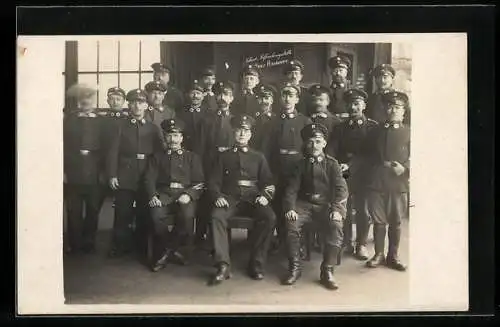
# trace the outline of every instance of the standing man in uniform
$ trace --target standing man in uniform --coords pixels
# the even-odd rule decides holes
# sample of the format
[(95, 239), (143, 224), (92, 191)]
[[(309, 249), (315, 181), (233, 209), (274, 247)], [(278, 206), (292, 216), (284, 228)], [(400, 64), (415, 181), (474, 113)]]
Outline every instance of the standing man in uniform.
[(377, 89), (373, 94), (371, 94), (368, 100), (366, 111), (366, 116), (372, 119), (381, 124), (386, 122), (387, 118), (387, 109), (383, 100), (383, 95), (390, 92), (394, 90), (393, 87), (393, 81), (396, 73), (393, 67), (387, 64), (382, 64), (375, 67), (372, 71), (372, 75), (375, 80), (375, 82)]
[(153, 63), (150, 67), (154, 70), (153, 77), (153, 81), (160, 81), (165, 85), (166, 89), (163, 101), (164, 106), (172, 108), (176, 112), (182, 109), (184, 100), (182, 92), (172, 85), (171, 80), (171, 68), (161, 63)]
[(282, 204), (282, 198), (284, 194), (284, 188), (297, 162), (301, 161), (302, 153), (303, 141), (300, 134), (301, 129), (312, 122), (308, 117), (298, 112), (295, 106), (299, 102), (300, 94), (300, 88), (290, 83), (282, 85), (280, 91), (281, 109), (279, 114), (271, 123), (271, 127), (269, 130), (269, 135), (263, 143), (262, 147), (270, 165), (271, 170), (276, 180), (276, 193), (275, 200), (273, 204), (277, 217), (277, 226), (278, 240), (273, 246), (273, 252), (277, 252), (284, 245), (286, 240), (285, 227), (285, 219)]
[[(152, 271), (156, 272), (164, 268), (168, 261), (173, 258), (178, 262), (185, 264), (189, 261), (192, 255), (193, 247), (194, 217), (195, 219), (196, 202), (199, 198), (204, 187), (204, 178), (201, 161), (197, 154), (182, 148), (183, 134), (183, 123), (179, 120), (169, 119), (162, 122), (162, 127), (165, 137), (167, 146), (165, 150), (154, 154), (148, 164), (145, 176), (145, 181), (153, 223), (154, 245)], [(170, 233), (168, 229), (168, 214), (174, 214), (174, 230)], [(177, 251), (184, 242), (185, 246), (185, 256)]]
[[(129, 114), (128, 110), (123, 108), (125, 100), (126, 94), (124, 90), (118, 87), (110, 87), (107, 92), (107, 102), (110, 108), (98, 110), (97, 114), (103, 121), (102, 125), (103, 131), (102, 130), (103, 140), (103, 173), (106, 169), (105, 164), (108, 150), (109, 149), (111, 136), (119, 121), (127, 118)], [(109, 187), (107, 181), (103, 186), (103, 190), (99, 208), (101, 208), (106, 198), (111, 195), (112, 191)]]
[[(367, 138), (371, 141), (367, 148), (371, 167), (368, 181), (367, 204), (368, 212), (374, 223), (375, 254), (367, 263), (368, 267), (374, 268), (384, 263), (390, 268), (400, 271), (405, 271), (406, 267), (399, 259), (398, 252), (401, 235), (401, 219), (407, 216), (408, 204), (410, 157), (410, 127), (403, 123), (405, 113), (408, 106), (408, 98), (405, 93), (394, 91), (385, 94), (383, 99), (387, 107), (388, 120), (373, 130)], [(387, 227), (389, 243), (387, 255), (385, 257), (385, 239)]]
[(341, 123), (341, 120), (336, 116), (331, 113), (328, 109), (330, 102), (330, 94), (329, 89), (318, 84), (317, 84), (310, 87), (307, 92), (309, 94), (310, 104), (310, 109), (308, 115), (314, 123), (318, 123), (321, 124), (327, 128), (329, 135), (330, 135), (335, 127), (336, 126)]
[[(230, 122), (233, 115), (232, 111), (235, 107), (232, 106), (234, 98), (233, 94), (234, 90), (234, 84), (229, 81), (218, 81), (214, 87), (214, 91), (217, 102), (217, 109), (214, 113), (208, 112), (205, 118), (201, 124), (199, 133), (201, 134), (203, 144), (202, 148), (204, 152), (202, 157), (204, 173), (208, 178), (218, 157), (224, 152), (230, 149), (234, 144), (234, 132)], [(200, 200), (199, 207), (200, 208), (198, 217), (199, 221), (197, 225), (197, 240), (204, 240), (206, 236), (207, 226), (208, 222), (205, 216), (207, 211), (214, 205), (206, 192)]]
[(331, 90), (331, 94), (330, 111), (335, 115), (342, 120), (348, 119), (349, 115), (348, 110), (344, 101), (344, 93), (349, 87), (349, 82), (347, 78), (351, 65), (349, 58), (342, 56), (336, 56), (331, 58), (328, 62), (332, 78)]
[(319, 228), (324, 245), (323, 252), (323, 260), (321, 267), (320, 281), (326, 288), (334, 290), (339, 288), (334, 278), (334, 265), (338, 263), (343, 239), (343, 223), (346, 213), (346, 205), (348, 194), (346, 182), (342, 176), (340, 166), (336, 159), (327, 155), (323, 151), (327, 144), (328, 132), (325, 126), (313, 123), (303, 128), (301, 134), (305, 144), (305, 157), (298, 162), (285, 189), (284, 206), (286, 221), (289, 267), (288, 275), (283, 281), (284, 285), (293, 285), (301, 277), (300, 243), (300, 233), (303, 226), (306, 222), (314, 222)]
[(215, 111), (217, 108), (217, 104), (213, 90), (213, 86), (215, 85), (216, 81), (216, 70), (214, 66), (208, 66), (201, 72), (200, 81), (200, 86), (202, 87), (204, 96), (203, 101), (204, 106), (211, 111)]
[[(64, 178), (68, 217), (68, 237), (69, 245), (66, 250), (70, 253), (76, 253), (82, 251), (87, 253), (95, 251), (95, 235), (98, 225), (98, 218), (101, 201), (102, 188), (100, 184), (100, 179), (102, 171), (102, 122), (95, 112), (95, 98), (96, 90), (83, 84), (77, 84), (68, 89), (68, 96), (76, 97), (78, 106), (77, 112), (68, 113), (65, 118), (63, 126), (64, 156)], [(85, 217), (83, 210), (85, 205)]]
[(297, 111), (304, 115), (308, 115), (309, 98), (308, 97), (308, 88), (300, 84), (303, 78), (304, 70), (304, 65), (298, 60), (294, 59), (284, 65), (283, 72), (285, 79), (284, 83), (290, 83), (300, 88), (300, 92), (301, 96), (299, 102), (296, 106)]
[[(354, 88), (347, 91), (344, 96), (350, 112), (350, 118), (337, 127), (331, 135), (328, 144), (327, 153), (336, 158), (340, 164), (341, 170), (347, 178), (349, 190), (349, 195), (347, 216), (344, 225), (344, 251), (348, 254), (354, 255), (360, 260), (367, 260), (369, 255), (366, 248), (370, 224), (369, 217), (366, 208), (366, 183), (367, 173), (369, 169), (368, 160), (363, 151), (369, 141), (367, 137), (373, 129), (377, 127), (377, 122), (364, 116), (364, 111), (366, 107), (367, 95), (363, 90)], [(353, 219), (356, 223), (356, 245), (353, 244)], [(352, 208), (354, 208), (356, 213), (354, 218)]]
[(250, 214), (255, 220), (255, 226), (250, 235), (251, 243), (251, 250), (248, 271), (250, 277), (256, 280), (264, 279), (264, 269), (269, 245), (272, 235), (276, 218), (270, 204), (275, 190), (271, 173), (264, 155), (248, 147), (248, 143), (252, 135), (251, 129), (254, 122), (253, 117), (242, 115), (231, 119), (234, 130), (235, 145), (229, 150), (220, 155), (209, 177), (208, 190), (215, 207), (211, 214), (211, 223), (213, 234), (213, 243), (217, 273), (210, 279), (210, 284), (218, 284), (231, 277), (230, 267), (229, 242), (227, 233), (228, 219), (242, 211), (246, 215)]
[(145, 118), (157, 126), (161, 130), (161, 124), (164, 120), (168, 119), (172, 119), (176, 117), (176, 112), (173, 108), (164, 105), (164, 100), (166, 88), (164, 84), (160, 81), (150, 81), (145, 86), (145, 90), (148, 96), (148, 103), (149, 105), (145, 113)]
[(205, 101), (206, 97), (204, 94), (205, 90), (198, 80), (194, 80), (189, 89), (187, 95), (187, 102), (183, 110), (179, 111), (177, 115), (178, 118), (183, 121), (184, 125), (183, 140), (184, 147), (188, 150), (194, 152), (201, 157), (202, 157), (204, 153), (203, 144), (203, 136), (201, 132), (201, 125), (207, 115), (211, 112)]
[[(132, 251), (132, 236), (128, 226), (132, 224), (135, 213), (136, 218), (136, 230), (141, 252), (146, 251), (146, 238), (149, 221), (148, 216), (147, 195), (144, 189), (144, 173), (149, 159), (155, 152), (163, 150), (159, 128), (145, 118), (145, 112), (148, 106), (146, 92), (140, 89), (135, 89), (128, 92), (126, 98), (129, 104), (130, 116), (126, 119), (121, 120), (117, 127), (113, 132), (110, 148), (108, 151), (107, 166), (110, 187), (115, 191), (115, 216), (112, 243), (109, 255), (111, 257), (121, 256)], [(134, 212), (134, 202), (137, 204)]]
[(255, 121), (254, 134), (251, 139), (250, 144), (252, 148), (258, 151), (263, 151), (263, 143), (268, 136), (270, 126), (271, 128), (271, 123), (276, 115), (276, 114), (273, 110), (274, 99), (277, 92), (273, 86), (261, 84), (257, 87), (255, 92), (259, 106), (259, 111), (256, 112), (254, 117)]
[(239, 93), (235, 95), (232, 112), (237, 115), (242, 114), (246, 114), (252, 116), (259, 110), (259, 105), (255, 93), (255, 89), (260, 82), (261, 75), (259, 70), (256, 66), (252, 65), (248, 65), (243, 68), (241, 75), (241, 89)]

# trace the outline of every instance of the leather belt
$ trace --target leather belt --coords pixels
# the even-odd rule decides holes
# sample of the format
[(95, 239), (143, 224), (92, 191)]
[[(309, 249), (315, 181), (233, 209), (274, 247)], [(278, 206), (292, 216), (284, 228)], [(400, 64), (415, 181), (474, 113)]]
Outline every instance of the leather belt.
[(295, 155), (300, 153), (299, 151), (293, 150), (284, 149), (280, 149), (280, 154), (287, 155)]
[(238, 186), (249, 187), (253, 187), (257, 186), (257, 182), (256, 181), (248, 180), (238, 180), (237, 183)]
[(315, 193), (306, 193), (304, 194), (308, 201), (315, 204), (321, 204), (323, 203), (325, 199), (324, 199), (323, 195)]
[(90, 150), (86, 150), (82, 149), (79, 151), (81, 155), (86, 156), (90, 154)]
[(169, 185), (170, 188), (173, 189), (184, 189), (184, 185), (180, 183), (176, 182), (171, 182)]
[(230, 149), (230, 147), (217, 147), (217, 151), (220, 152), (224, 152)]
[(144, 154), (136, 154), (136, 159), (140, 160), (144, 160), (146, 157), (146, 155)]

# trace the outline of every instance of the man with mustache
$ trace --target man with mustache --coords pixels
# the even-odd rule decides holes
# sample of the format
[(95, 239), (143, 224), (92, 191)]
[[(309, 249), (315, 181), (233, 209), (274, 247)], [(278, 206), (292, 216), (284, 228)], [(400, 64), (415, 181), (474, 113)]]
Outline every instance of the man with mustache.
[(286, 83), (281, 86), (279, 93), (280, 97), (280, 114), (275, 117), (271, 123), (269, 131), (269, 135), (263, 143), (262, 147), (263, 151), (267, 158), (276, 181), (276, 193), (275, 200), (273, 204), (277, 217), (277, 226), (278, 240), (273, 246), (273, 252), (278, 252), (284, 245), (286, 240), (285, 227), (285, 219), (282, 204), (282, 199), (284, 192), (284, 188), (297, 162), (301, 160), (302, 154), (303, 141), (300, 135), (302, 128), (312, 122), (310, 118), (300, 113), (296, 109), (296, 105), (299, 101), (300, 95), (300, 88), (290, 83)]
[(254, 116), (255, 121), (254, 134), (250, 141), (251, 147), (259, 151), (263, 151), (263, 143), (268, 136), (269, 130), (271, 126), (271, 123), (276, 115), (276, 114), (273, 110), (274, 101), (277, 92), (273, 86), (261, 84), (256, 88), (256, 92), (257, 100), (259, 104), (259, 111), (256, 112)]
[[(404, 117), (409, 105), (408, 97), (404, 92), (392, 91), (384, 95), (383, 99), (387, 109), (387, 118), (386, 122), (377, 126), (366, 138), (371, 142), (367, 143), (366, 150), (370, 167), (367, 186), (367, 195), (366, 199), (368, 212), (374, 223), (373, 227), (375, 246), (375, 254), (367, 263), (368, 267), (375, 268), (383, 264), (397, 271), (406, 271), (406, 265), (401, 262), (398, 255), (399, 246), (401, 235), (401, 220), (407, 216), (410, 167), (410, 127), (404, 123)], [(387, 256), (385, 256), (385, 242), (386, 232), (389, 240)]]
[(259, 105), (255, 93), (255, 89), (258, 84), (259, 86), (261, 74), (257, 66), (251, 64), (244, 67), (241, 74), (241, 88), (239, 93), (235, 94), (235, 98), (232, 106), (234, 107), (232, 110), (234, 114), (246, 114), (252, 116), (259, 110)]
[(264, 271), (268, 249), (274, 227), (276, 217), (270, 205), (275, 190), (272, 175), (265, 157), (262, 153), (247, 147), (252, 135), (253, 118), (246, 115), (231, 118), (235, 142), (231, 149), (220, 154), (208, 179), (208, 191), (215, 206), (211, 214), (211, 223), (213, 234), (214, 257), (217, 270), (208, 283), (216, 285), (231, 277), (231, 265), (229, 251), (229, 242), (227, 233), (228, 219), (241, 212), (252, 217), (255, 221), (255, 225), (250, 234), (251, 251), (248, 266), (248, 274), (252, 279), (259, 280), (264, 279)]
[(334, 278), (334, 266), (339, 263), (339, 257), (343, 240), (342, 226), (346, 211), (346, 205), (348, 194), (347, 186), (337, 160), (324, 153), (329, 133), (324, 125), (312, 123), (304, 127), (300, 132), (305, 144), (304, 151), (304, 157), (297, 162), (286, 187), (283, 202), (286, 220), (287, 242), (287, 248), (289, 264), (288, 274), (282, 282), (285, 286), (294, 284), (301, 277), (300, 242), (300, 232), (305, 222), (314, 222), (317, 226), (323, 241), (323, 261), (321, 265), (320, 281), (327, 289), (336, 290), (338, 285)]
[[(350, 114), (350, 118), (335, 128), (328, 141), (327, 153), (334, 157), (339, 161), (341, 169), (348, 182), (349, 192), (348, 209), (346, 219), (344, 223), (344, 251), (348, 254), (353, 255), (360, 260), (368, 260), (368, 255), (366, 246), (370, 226), (370, 222), (366, 207), (366, 185), (367, 173), (370, 168), (368, 164), (368, 159), (363, 151), (369, 141), (366, 136), (377, 126), (377, 122), (365, 116), (364, 114), (367, 98), (367, 93), (360, 89), (354, 88), (345, 92), (344, 99), (348, 106)], [(353, 244), (353, 219), (356, 223), (356, 242), (355, 247)], [(352, 208), (356, 209), (354, 217)]]
[(296, 106), (297, 111), (305, 115), (308, 115), (308, 105), (309, 101), (308, 94), (308, 88), (300, 84), (302, 80), (304, 75), (304, 66), (298, 59), (293, 59), (283, 66), (283, 73), (285, 77), (285, 83), (291, 83), (291, 84), (299, 87), (301, 96)]
[(351, 64), (350, 59), (345, 56), (336, 56), (329, 59), (328, 64), (332, 78), (332, 83), (330, 87), (331, 91), (330, 111), (335, 115), (342, 120), (346, 120), (349, 116), (347, 108), (343, 97), (344, 93), (349, 87), (349, 82), (347, 78), (350, 69)]
[(387, 64), (382, 64), (377, 66), (372, 70), (371, 75), (375, 80), (375, 82), (377, 89), (368, 99), (366, 111), (366, 116), (380, 123), (384, 123), (387, 119), (387, 111), (385, 105), (383, 101), (383, 95), (390, 92), (394, 90), (393, 87), (393, 81), (396, 73), (393, 67)]

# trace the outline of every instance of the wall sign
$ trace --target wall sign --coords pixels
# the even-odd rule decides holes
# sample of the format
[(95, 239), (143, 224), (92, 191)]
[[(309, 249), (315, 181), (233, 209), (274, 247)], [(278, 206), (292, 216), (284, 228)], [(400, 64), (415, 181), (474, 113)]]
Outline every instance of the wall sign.
[(293, 57), (293, 52), (292, 48), (286, 48), (279, 51), (266, 52), (255, 55), (250, 56), (246, 56), (243, 61), (244, 66), (249, 64), (254, 65), (260, 69), (264, 70), (277, 67), (282, 66), (290, 61)]

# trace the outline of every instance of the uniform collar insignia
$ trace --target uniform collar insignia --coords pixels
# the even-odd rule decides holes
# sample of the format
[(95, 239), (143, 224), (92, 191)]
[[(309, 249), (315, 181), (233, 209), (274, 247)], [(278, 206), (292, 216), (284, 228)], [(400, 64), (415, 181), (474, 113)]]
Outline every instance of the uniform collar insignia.
[(246, 153), (247, 151), (248, 153), (248, 146), (234, 146), (233, 148), (233, 152), (237, 152), (239, 150), (242, 152)]
[(294, 112), (290, 113), (282, 113), (281, 116), (282, 119), (288, 118), (291, 119), (295, 118), (297, 114), (295, 110)]
[(82, 117), (95, 118), (97, 115), (93, 112), (86, 113), (82, 112), (81, 111), (78, 115), (78, 117)]
[(184, 151), (182, 150), (184, 149), (180, 149), (176, 150), (168, 149), (167, 152), (167, 154), (171, 155), (171, 154), (175, 152), (176, 153), (179, 155), (182, 155)]
[(190, 107), (189, 110), (189, 112), (200, 112), (201, 110), (201, 108), (199, 107), (195, 107), (197, 108), (193, 107)]
[(217, 113), (218, 116), (228, 116), (230, 115), (230, 111), (228, 110), (218, 110)]
[(318, 163), (323, 161), (325, 159), (324, 155), (320, 155), (316, 157), (312, 156), (311, 156), (308, 158), (309, 162), (313, 163), (318, 162)]
[(386, 122), (384, 125), (385, 129), (386, 128), (394, 127), (392, 128), (397, 129), (401, 127), (401, 123), (395, 122)]
[(134, 118), (133, 118), (130, 120), (132, 124), (135, 124), (139, 122), (140, 123), (144, 125), (146, 122), (146, 120), (144, 118), (139, 120)]

